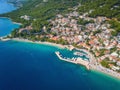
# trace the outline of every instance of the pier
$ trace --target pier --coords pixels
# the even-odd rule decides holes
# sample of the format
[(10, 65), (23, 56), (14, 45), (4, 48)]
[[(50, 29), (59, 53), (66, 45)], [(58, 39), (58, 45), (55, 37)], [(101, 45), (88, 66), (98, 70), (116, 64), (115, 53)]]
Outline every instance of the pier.
[(82, 60), (82, 59), (78, 57), (79, 58), (75, 58), (69, 59), (71, 58), (67, 58), (61, 57), (63, 56), (59, 53), (61, 52), (55, 52), (55, 53), (58, 57), (59, 59), (64, 61), (76, 64), (80, 64), (84, 66), (85, 66), (89, 71), (90, 67), (89, 63), (90, 65), (89, 61)]
[(7, 41), (11, 39), (7, 38), (4, 36), (5, 37), (0, 37), (0, 41)]

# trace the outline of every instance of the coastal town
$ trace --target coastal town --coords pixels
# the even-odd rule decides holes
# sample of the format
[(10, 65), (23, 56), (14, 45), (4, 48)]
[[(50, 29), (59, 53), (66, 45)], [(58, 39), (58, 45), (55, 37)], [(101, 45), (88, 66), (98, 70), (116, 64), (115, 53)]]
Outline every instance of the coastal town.
[[(100, 64), (95, 66), (95, 68), (100, 69), (106, 71), (106, 73), (111, 72), (109, 73), (118, 72), (117, 76), (120, 76), (119, 72), (120, 68), (120, 38), (119, 33), (117, 37), (111, 35), (111, 33), (113, 29), (111, 27), (110, 29), (110, 24), (106, 21), (109, 21), (109, 19), (105, 17), (101, 17), (93, 18), (86, 16), (89, 14), (87, 13), (83, 13), (85, 14), (81, 15), (76, 11), (69, 13), (64, 16), (59, 14), (59, 16), (58, 14), (54, 20), (50, 20), (50, 23), (54, 26), (51, 28), (51, 32), (55, 33), (57, 35), (55, 36), (48, 37), (54, 40), (57, 40), (61, 38), (68, 42), (70, 45), (74, 45), (78, 47), (83, 48), (87, 50), (92, 53), (95, 58), (96, 61), (93, 61), (98, 63), (96, 64)], [(94, 66), (93, 64), (92, 66)]]
[(120, 0), (0, 0), (0, 62), (0, 90), (120, 90)]
[[(60, 40), (64, 41), (67, 46), (71, 45), (74, 47), (75, 47), (86, 50), (89, 54), (91, 60), (92, 59), (90, 62), (90, 68), (92, 69), (96, 69), (98, 70), (114, 76), (115, 73), (116, 77), (120, 77), (120, 34), (116, 35), (118, 36), (114, 36), (110, 33), (114, 30), (110, 27), (112, 26), (108, 23), (110, 19), (106, 17), (100, 16), (96, 17), (98, 18), (93, 18), (88, 16), (88, 13), (90, 13), (93, 11), (90, 11), (86, 13), (80, 14), (77, 10), (78, 7), (74, 7), (72, 11), (72, 12), (65, 14), (58, 14), (53, 18), (49, 20), (48, 21), (51, 26), (48, 34), (47, 27), (47, 26), (44, 25), (42, 31), (43, 32), (47, 34), (34, 33), (36, 34), (34, 34), (36, 38), (47, 38), (50, 40), (48, 41), (56, 42)], [(18, 30), (18, 33), (22, 33), (27, 32), (28, 36), (33, 29), (32, 24), (29, 26), (27, 26)], [(19, 18), (29, 21), (30, 19), (31, 21), (31, 17), (28, 15), (24, 15)]]

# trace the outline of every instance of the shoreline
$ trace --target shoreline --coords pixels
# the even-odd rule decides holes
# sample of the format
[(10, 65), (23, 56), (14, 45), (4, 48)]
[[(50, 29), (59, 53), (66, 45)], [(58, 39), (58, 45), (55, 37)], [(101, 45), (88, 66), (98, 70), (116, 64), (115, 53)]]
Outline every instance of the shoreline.
[(12, 20), (11, 18), (11, 20), (13, 23), (13, 24), (22, 25), (22, 23), (14, 22)]
[[(1, 41), (9, 41), (9, 40), (21, 42), (26, 42), (36, 44), (47, 45), (57, 47), (61, 49), (63, 49), (67, 48), (69, 51), (70, 49), (67, 45), (63, 45), (49, 42), (45, 42), (37, 41), (33, 42), (33, 41), (27, 39), (17, 38), (13, 38), (11, 39), (7, 38), (5, 39), (1, 39)], [(90, 66), (90, 70), (93, 71), (95, 71), (106, 75), (111, 77), (112, 78), (119, 79), (120, 81), (120, 73), (118, 77), (117, 75), (118, 73), (114, 71), (112, 72), (114, 73), (110, 73), (110, 71), (107, 72), (106, 70), (101, 70), (105, 68), (104, 67), (100, 68), (99, 69), (99, 65), (96, 66), (92, 64)], [(85, 51), (88, 55), (89, 53), (90, 58), (92, 58), (93, 59), (93, 57), (91, 53), (87, 50), (81, 49), (78, 50), (82, 50)], [(95, 60), (95, 57), (94, 59)], [(91, 61), (92, 61), (92, 60), (91, 59)], [(97, 65), (97, 62), (96, 63)], [(106, 69), (107, 69), (107, 68), (106, 67)]]
[(103, 76), (108, 77), (112, 79), (116, 80), (120, 82), (120, 77), (114, 76), (106, 72), (103, 72), (99, 70), (95, 69), (91, 69), (91, 71), (96, 73), (100, 75), (105, 75)]
[(1, 19), (4, 18), (2, 19), (7, 19), (11, 21), (12, 21), (13, 25), (14, 24), (22, 25), (22, 23), (14, 22), (11, 18), (5, 17), (0, 17)]
[[(101, 70), (97, 68), (91, 68), (91, 71), (99, 72), (99, 73), (103, 74), (112, 78), (117, 79), (120, 81), (120, 74), (118, 72), (112, 71), (114, 70), (107, 71)], [(114, 72), (112, 73), (110, 73), (110, 71)], [(103, 68), (104, 68), (104, 67), (103, 66)], [(119, 75), (118, 76), (118, 74), (119, 74)]]
[[(11, 40), (25, 42), (27, 42), (39, 44), (48, 45), (57, 47), (61, 49), (65, 49), (66, 48), (70, 50), (71, 49), (66, 46), (68, 45), (55, 44), (56, 43), (46, 42), (39, 42), (41, 41), (34, 42), (26, 39), (12, 38), (14, 39), (9, 39)], [(113, 78), (119, 79), (120, 81), (120, 73), (118, 77), (117, 75), (117, 72), (114, 71), (112, 72), (116, 74), (109, 73), (111, 72), (104, 71), (100, 68), (98, 68), (93, 65), (91, 65), (92, 67), (91, 66), (90, 70), (95, 71), (102, 73), (106, 75), (108, 75)], [(95, 59), (92, 54), (88, 51), (83, 49), (78, 49), (81, 50), (82, 50), (86, 52), (92, 60), (90, 60), (91, 62), (94, 58), (95, 61)], [(97, 63), (96, 62), (96, 64), (97, 64)], [(103, 68), (104, 68), (104, 67), (103, 66)]]
[(66, 45), (56, 44), (57, 43), (46, 42), (36, 41), (34, 42), (30, 40), (26, 39), (12, 38), (14, 39), (8, 39), (10, 40), (23, 42), (27, 42), (31, 43), (42, 44), (40, 45), (44, 44), (42, 45), (48, 45), (57, 47), (61, 49), (65, 49), (66, 47)]

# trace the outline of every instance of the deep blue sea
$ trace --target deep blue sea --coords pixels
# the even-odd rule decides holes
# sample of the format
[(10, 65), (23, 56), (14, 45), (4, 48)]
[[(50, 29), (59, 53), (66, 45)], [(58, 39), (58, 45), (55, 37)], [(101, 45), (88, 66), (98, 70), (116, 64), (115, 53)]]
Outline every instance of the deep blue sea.
[[(104, 74), (94, 71), (90, 71), (86, 70), (83, 66), (77, 65), (62, 61), (59, 60), (55, 54), (55, 51), (59, 51), (65, 55), (71, 55), (69, 51), (65, 49), (60, 49), (56, 47), (45, 45), (36, 44), (23, 42), (13, 41), (8, 41), (4, 42), (0, 41), (0, 90), (120, 90), (120, 80), (118, 80), (114, 78)], [(13, 24), (11, 20), (0, 18), (0, 35), (3, 36), (9, 32), (14, 28), (17, 26)], [(2, 4), (1, 0), (0, 1), (0, 5)], [(14, 9), (10, 9), (9, 11)], [(8, 6), (9, 7), (9, 3)]]

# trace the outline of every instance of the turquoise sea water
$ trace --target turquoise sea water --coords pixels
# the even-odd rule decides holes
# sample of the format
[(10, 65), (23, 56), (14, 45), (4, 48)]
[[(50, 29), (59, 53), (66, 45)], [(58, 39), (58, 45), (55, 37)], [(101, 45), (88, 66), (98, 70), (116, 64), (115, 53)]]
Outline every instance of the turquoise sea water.
[(70, 53), (66, 50), (65, 49), (63, 50), (56, 47), (55, 47), (44, 45), (35, 44), (22, 42), (13, 41), (9, 41), (7, 42), (0, 42), (0, 90), (120, 90), (120, 81), (110, 77), (103, 74), (98, 73), (93, 71), (89, 71), (87, 70), (83, 67), (79, 65), (77, 65), (62, 61), (59, 60), (55, 54), (55, 51), (60, 50), (58, 51), (66, 52), (66, 54), (69, 54)]
[(7, 13), (5, 12), (10, 12), (12, 10), (16, 10), (16, 6), (15, 8), (14, 5), (9, 3), (8, 5), (7, 0), (0, 0), (0, 14)]
[(1, 36), (5, 36), (9, 34), (10, 34), (10, 33), (14, 28), (18, 28), (20, 26), (18, 24), (14, 24), (10, 19), (4, 18), (0, 18), (0, 38)]
[[(55, 54), (55, 51), (59, 51), (65, 55), (71, 57), (71, 52), (65, 49), (60, 49), (56, 47), (45, 45), (36, 44), (23, 42), (11, 41), (4, 42), (0, 41), (0, 90), (120, 90), (120, 80), (118, 80), (112, 77), (106, 75), (99, 72), (86, 70), (83, 66), (79, 65), (72, 64), (67, 62), (61, 61), (58, 58)], [(2, 36), (6, 34), (8, 34), (8, 30), (9, 32), (14, 28), (16, 28), (11, 21), (2, 18), (2, 22), (0, 19), (0, 28), (2, 28), (0, 34)]]

